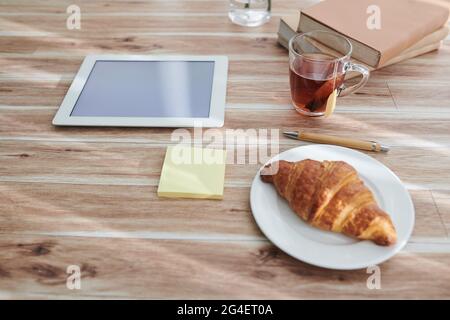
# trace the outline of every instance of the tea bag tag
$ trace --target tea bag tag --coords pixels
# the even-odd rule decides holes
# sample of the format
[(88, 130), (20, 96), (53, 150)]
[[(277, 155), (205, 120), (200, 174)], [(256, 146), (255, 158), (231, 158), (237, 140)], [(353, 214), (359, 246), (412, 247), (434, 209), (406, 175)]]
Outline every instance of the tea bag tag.
[(329, 117), (333, 112), (335, 108), (336, 104), (337, 94), (337, 89), (335, 89), (330, 95), (327, 100), (326, 108), (325, 113), (325, 117)]

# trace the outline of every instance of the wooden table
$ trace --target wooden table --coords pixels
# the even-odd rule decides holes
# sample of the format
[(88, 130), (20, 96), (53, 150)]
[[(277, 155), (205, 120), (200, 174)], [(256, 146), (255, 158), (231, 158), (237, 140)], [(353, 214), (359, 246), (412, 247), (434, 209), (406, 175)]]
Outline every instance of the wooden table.
[[(367, 86), (355, 95), (340, 99), (337, 113), (329, 120), (302, 119), (290, 106), (286, 51), (275, 43), (279, 17), (315, 1), (274, 0), (271, 22), (257, 29), (237, 27), (228, 21), (226, 0), (196, 0), (116, 1), (0, 0), (0, 298), (364, 298), (450, 298), (450, 39), (446, 40), (442, 49), (373, 73)], [(166, 145), (170, 144), (170, 129), (86, 128), (55, 128), (51, 121), (85, 55), (96, 53), (158, 54), (227, 54), (230, 62), (225, 128), (272, 128), (294, 129), (299, 127), (330, 134), (376, 139), (392, 146), (391, 153), (371, 155), (390, 168), (403, 180), (413, 199), (416, 211), (416, 224), (412, 238), (403, 251), (381, 266), (381, 290), (368, 290), (366, 271), (332, 271), (311, 266), (289, 257), (269, 242), (256, 226), (249, 207), (249, 187), (259, 165), (227, 165), (224, 201), (162, 200), (155, 195)], [(66, 7), (75, 2), (81, 9), (81, 30), (68, 30)], [(69, 290), (66, 286), (68, 265), (78, 265), (81, 269), (81, 290)], [(297, 146), (298, 142), (281, 138), (281, 151)]]

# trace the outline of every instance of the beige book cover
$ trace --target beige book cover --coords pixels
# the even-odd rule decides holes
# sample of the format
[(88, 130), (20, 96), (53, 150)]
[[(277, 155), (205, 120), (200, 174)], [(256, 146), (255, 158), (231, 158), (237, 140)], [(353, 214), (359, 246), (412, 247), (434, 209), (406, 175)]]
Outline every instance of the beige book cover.
[[(444, 26), (434, 32), (426, 36), (398, 55), (376, 68), (366, 64), (356, 59), (352, 58), (352, 62), (362, 64), (369, 68), (370, 71), (372, 71), (421, 55), (437, 49), (441, 46), (442, 40), (446, 38), (450, 32), (448, 26)], [(278, 42), (287, 49), (290, 38), (296, 34), (295, 29), (298, 24), (299, 15), (291, 15), (280, 18), (280, 25), (278, 33)], [(358, 75), (357, 73), (350, 73), (345, 77), (348, 79)], [(326, 46), (321, 46), (321, 50), (327, 51), (329, 50)], [(315, 45), (320, 46), (320, 43)]]
[[(361, 60), (374, 67), (382, 66), (429, 34), (441, 28), (448, 19), (449, 13), (448, 8), (418, 0), (326, 0), (311, 7), (302, 10), (298, 31), (306, 32), (310, 28), (316, 28), (321, 24), (350, 38), (355, 47), (354, 54), (355, 58)], [(379, 8), (379, 28), (368, 28), (368, 21), (373, 11), (367, 9), (373, 7)], [(365, 58), (373, 53), (373, 60)], [(367, 51), (361, 47), (366, 47)]]
[[(440, 28), (432, 33), (428, 34), (423, 38), (409, 47), (389, 61), (386, 61), (383, 65), (379, 65), (378, 68), (385, 66), (393, 63), (388, 62), (404, 60), (400, 58), (406, 55), (405, 54), (412, 52), (419, 52), (424, 53), (423, 50), (418, 50), (420, 49), (428, 47), (432, 44), (436, 44), (439, 43), (446, 38), (449, 34), (449, 28), (445, 25)], [(292, 37), (298, 33), (295, 30), (299, 23), (299, 14), (286, 16), (281, 18), (278, 33), (278, 42), (284, 47), (288, 50), (288, 43), (291, 37)]]

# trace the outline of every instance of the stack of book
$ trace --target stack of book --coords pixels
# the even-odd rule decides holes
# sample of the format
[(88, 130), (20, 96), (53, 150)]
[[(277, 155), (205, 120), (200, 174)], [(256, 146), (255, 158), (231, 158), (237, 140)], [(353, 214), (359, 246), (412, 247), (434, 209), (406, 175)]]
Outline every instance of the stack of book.
[(339, 33), (347, 37), (353, 45), (352, 59), (367, 66), (371, 71), (438, 49), (449, 32), (447, 25), (449, 14), (448, 8), (422, 1), (412, 0), (326, 0), (295, 14), (281, 19), (278, 34), (278, 42), (287, 49), (290, 38), (296, 34), (317, 30), (331, 31)]

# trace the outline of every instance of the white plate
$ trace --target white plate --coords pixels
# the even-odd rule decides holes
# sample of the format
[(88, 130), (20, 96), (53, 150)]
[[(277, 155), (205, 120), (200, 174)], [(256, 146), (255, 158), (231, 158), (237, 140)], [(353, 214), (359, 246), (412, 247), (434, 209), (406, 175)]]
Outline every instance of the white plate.
[(290, 209), (286, 200), (280, 197), (272, 184), (261, 181), (259, 170), (253, 181), (250, 198), (252, 211), (258, 225), (263, 232), (275, 245), (288, 254), (307, 263), (325, 268), (345, 270), (359, 269), (378, 264), (392, 257), (406, 244), (412, 232), (415, 218), (414, 208), (410, 196), (400, 180), (393, 172), (376, 160), (362, 153), (346, 148), (328, 145), (310, 145), (299, 147), (286, 151), (271, 159), (268, 163), (278, 160), (298, 161), (306, 159), (321, 160), (339, 160), (347, 162), (357, 170), (360, 177), (374, 194), (379, 206), (389, 214), (397, 231), (397, 244), (390, 246), (379, 246), (370, 241), (359, 241), (341, 234), (321, 230), (307, 224)]

